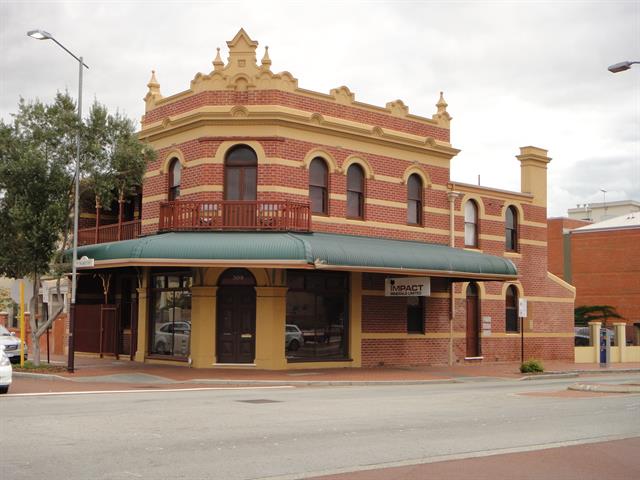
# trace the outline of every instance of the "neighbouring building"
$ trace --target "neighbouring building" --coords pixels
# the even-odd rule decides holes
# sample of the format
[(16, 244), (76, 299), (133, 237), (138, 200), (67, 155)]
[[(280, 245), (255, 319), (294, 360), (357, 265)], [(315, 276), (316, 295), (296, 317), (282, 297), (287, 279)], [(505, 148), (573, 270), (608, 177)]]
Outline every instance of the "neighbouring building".
[[(304, 90), (289, 72), (273, 73), (267, 49), (258, 63), (256, 44), (242, 29), (228, 44), (229, 56), (225, 63), (218, 48), (211, 73), (195, 75), (187, 91), (164, 97), (154, 72), (149, 83), (140, 137), (157, 151), (157, 159), (148, 166), (140, 202), (127, 221), (81, 232), (80, 256), (86, 256), (79, 283), (76, 338), (78, 350), (124, 354), (140, 362), (180, 362), (198, 367), (239, 365), (270, 369), (441, 364), (466, 361), (485, 362), (520, 360), (522, 336), (527, 358), (573, 360), (573, 287), (547, 271), (547, 151), (536, 147), (520, 148), (521, 192), (512, 192), (455, 182), (450, 177), (450, 164), (459, 151), (450, 144), (450, 116), (442, 93), (432, 117), (415, 116), (400, 99), (379, 107), (359, 102), (347, 87), (336, 88), (327, 94)], [(527, 299), (527, 316), (521, 326), (518, 308), (520, 299)]]
[(622, 201), (617, 201), (586, 204), (579, 205), (575, 208), (568, 209), (567, 214), (570, 219), (582, 220), (590, 222), (598, 222), (620, 216), (629, 213), (640, 212), (640, 202), (632, 200), (626, 200)]
[[(576, 288), (575, 306), (606, 305), (613, 306), (626, 322), (626, 341), (640, 346), (640, 212), (630, 212), (617, 217), (594, 223), (564, 218), (553, 218), (548, 221), (549, 270)], [(609, 319), (609, 326), (621, 320)]]

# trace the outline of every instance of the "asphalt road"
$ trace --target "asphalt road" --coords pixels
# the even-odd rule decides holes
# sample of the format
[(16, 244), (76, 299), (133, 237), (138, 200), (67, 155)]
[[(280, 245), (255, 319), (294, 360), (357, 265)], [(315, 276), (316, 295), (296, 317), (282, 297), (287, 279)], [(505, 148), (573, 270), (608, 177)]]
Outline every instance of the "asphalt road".
[[(147, 479), (290, 479), (345, 472), (516, 452), (640, 436), (640, 395), (605, 395), (565, 391), (573, 379), (525, 381), (478, 381), (459, 384), (416, 386), (292, 388), (272, 389), (220, 389), (164, 392), (151, 388), (146, 392), (40, 396), (5, 396), (0, 399), (0, 429), (2, 477), (9, 479)], [(640, 375), (615, 375), (597, 378), (598, 383), (640, 381)], [(640, 477), (640, 470), (627, 478)]]

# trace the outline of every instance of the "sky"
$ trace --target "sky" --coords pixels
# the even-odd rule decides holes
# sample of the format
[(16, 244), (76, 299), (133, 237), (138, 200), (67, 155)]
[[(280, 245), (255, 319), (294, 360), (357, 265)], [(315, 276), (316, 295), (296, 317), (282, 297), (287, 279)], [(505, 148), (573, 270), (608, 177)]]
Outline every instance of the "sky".
[(59, 90), (77, 97), (78, 63), (52, 42), (33, 40), (25, 32), (43, 28), (88, 64), (83, 83), (83, 107), (86, 112), (94, 99), (140, 122), (151, 71), (155, 69), (164, 97), (186, 90), (197, 72), (210, 73), (217, 46), (226, 60), (227, 44), (241, 27), (258, 43), (258, 61), (267, 45), (274, 72), (287, 71), (297, 78), (301, 88), (327, 93), (332, 89), (346, 84), (358, 101), (380, 106), (400, 98), (413, 114), (430, 117), (442, 90), (452, 117), (450, 142), (461, 151), (452, 161), (451, 180), (516, 191), (520, 191), (519, 147), (532, 145), (549, 150), (548, 216), (564, 216), (568, 208), (594, 202), (640, 199), (640, 65), (613, 75), (606, 66), (625, 60), (640, 61), (640, 0), (611, 1), (456, 1), (348, 1), (104, 1), (0, 1), (0, 118), (7, 122), (16, 111), (19, 98), (50, 101)]

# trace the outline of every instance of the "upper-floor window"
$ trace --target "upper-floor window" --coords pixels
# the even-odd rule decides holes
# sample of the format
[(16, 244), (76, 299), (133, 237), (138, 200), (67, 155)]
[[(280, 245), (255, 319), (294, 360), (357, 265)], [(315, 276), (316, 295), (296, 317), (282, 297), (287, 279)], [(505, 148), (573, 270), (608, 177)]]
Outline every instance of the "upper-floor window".
[(176, 200), (180, 195), (181, 173), (181, 164), (178, 159), (174, 158), (171, 162), (169, 170), (169, 193), (168, 197), (169, 201)]
[(227, 154), (225, 160), (225, 173), (224, 196), (225, 200), (232, 200), (255, 201), (257, 198), (257, 157), (254, 151), (249, 147), (245, 145), (239, 145), (230, 150)]
[(470, 247), (478, 247), (478, 209), (474, 200), (470, 200), (465, 203), (464, 213), (465, 237), (465, 246)]
[(328, 214), (328, 168), (326, 163), (321, 157), (317, 157), (312, 160), (309, 169), (309, 193), (312, 213)]
[(507, 288), (506, 296), (505, 327), (506, 332), (519, 332), (518, 323), (518, 297), (516, 287), (512, 285)]
[(361, 219), (364, 218), (364, 173), (363, 168), (356, 164), (352, 164), (347, 171), (347, 209), (346, 213), (348, 217)]
[(505, 215), (505, 249), (508, 251), (517, 251), (517, 225), (518, 221), (516, 209), (512, 206), (507, 208)]
[(413, 174), (409, 176), (407, 183), (407, 196), (408, 200), (407, 211), (407, 224), (422, 225), (422, 209), (423, 188), (422, 181), (419, 175)]

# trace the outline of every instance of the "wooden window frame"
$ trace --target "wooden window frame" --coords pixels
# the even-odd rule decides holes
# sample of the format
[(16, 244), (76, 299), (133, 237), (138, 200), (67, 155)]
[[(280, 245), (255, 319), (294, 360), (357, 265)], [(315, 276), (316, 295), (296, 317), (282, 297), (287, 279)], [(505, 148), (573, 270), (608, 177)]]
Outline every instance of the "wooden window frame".
[[(168, 201), (174, 201), (180, 199), (180, 192), (182, 173), (182, 165), (178, 158), (173, 158), (170, 163), (169, 167), (168, 186)], [(178, 181), (176, 183), (175, 174), (176, 167), (178, 167), (180, 173)]]
[[(235, 201), (257, 201), (258, 170), (258, 159), (255, 150), (244, 144), (239, 144), (229, 149), (225, 155), (223, 177), (223, 194), (224, 200)], [(229, 164), (229, 156), (235, 151), (240, 150), (241, 149), (246, 149), (252, 152), (254, 157), (251, 161), (246, 161), (246, 165), (241, 163), (237, 165)], [(245, 177), (248, 170), (255, 170), (255, 198), (251, 199), (242, 198), (245, 196)], [(238, 199), (232, 199), (228, 198), (230, 192), (229, 189), (229, 171), (239, 171), (238, 184)]]
[[(518, 236), (518, 213), (514, 206), (509, 206), (505, 212), (505, 250), (511, 252), (517, 252), (519, 247)], [(510, 213), (512, 218), (512, 225), (509, 225), (509, 217)]]
[[(407, 180), (407, 224), (415, 226), (423, 226), (424, 217), (423, 212), (424, 186), (422, 179), (419, 175), (414, 173), (409, 176)], [(411, 195), (411, 184), (412, 180), (418, 182), (418, 192), (413, 199)], [(411, 212), (409, 207), (412, 201), (416, 203), (416, 218), (414, 219), (410, 218)]]
[[(345, 216), (350, 219), (365, 220), (365, 202), (366, 180), (365, 171), (363, 167), (357, 163), (353, 163), (348, 168), (346, 174), (347, 179), (346, 186), (347, 199), (346, 200), (346, 209)], [(360, 172), (362, 180), (362, 191), (359, 191), (350, 189), (349, 174), (352, 171), (356, 171)], [(349, 205), (350, 197), (349, 193), (354, 193), (358, 195), (358, 209), (359, 215), (357, 216), (349, 215)]]
[[(329, 216), (329, 198), (328, 194), (329, 190), (329, 182), (330, 178), (328, 165), (324, 158), (320, 157), (316, 157), (309, 163), (309, 200), (311, 212), (312, 215), (320, 215)], [(312, 189), (321, 189), (323, 208), (319, 211), (315, 211), (313, 208), (313, 202), (311, 193)], [(325, 182), (314, 183), (315, 179), (312, 176), (312, 169), (314, 164), (321, 164), (325, 174)]]
[[(479, 209), (477, 204), (474, 200), (470, 199), (465, 202), (463, 213), (464, 213), (464, 237), (465, 247), (475, 248), (479, 248)], [(467, 205), (471, 205), (474, 209), (474, 213), (475, 221), (471, 222), (467, 220)], [(467, 225), (473, 225), (474, 228), (473, 233), (473, 243), (467, 243)]]
[[(420, 296), (418, 297), (407, 297), (406, 318), (406, 326), (408, 334), (425, 334), (425, 303), (426, 305), (425, 297)], [(410, 329), (410, 317), (409, 313), (412, 306), (408, 304), (410, 298), (418, 298), (418, 307), (420, 311), (420, 317), (421, 321), (420, 324), (420, 328), (416, 330), (414, 329)]]
[[(518, 291), (514, 285), (510, 285), (506, 290), (505, 299), (505, 333), (520, 333), (520, 328), (518, 316)], [(510, 313), (512, 314), (515, 322), (515, 328), (510, 328), (509, 321)], [(510, 305), (510, 299), (512, 299), (512, 305)]]

